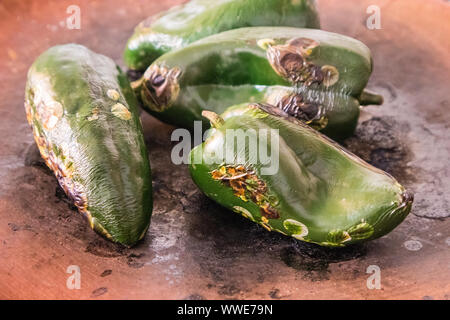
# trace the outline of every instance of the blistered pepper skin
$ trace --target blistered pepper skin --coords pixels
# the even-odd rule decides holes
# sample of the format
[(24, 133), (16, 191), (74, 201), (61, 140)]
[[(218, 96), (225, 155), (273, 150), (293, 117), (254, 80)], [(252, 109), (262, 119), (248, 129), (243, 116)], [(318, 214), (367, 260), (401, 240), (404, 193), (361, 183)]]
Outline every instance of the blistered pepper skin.
[[(238, 213), (271, 231), (277, 231), (300, 240), (331, 247), (340, 247), (381, 237), (392, 230), (403, 221), (410, 211), (413, 199), (412, 194), (408, 192), (390, 175), (366, 163), (317, 131), (312, 129), (274, 106), (257, 104), (235, 105), (226, 117), (208, 115), (212, 122), (213, 127), (204, 143), (194, 148), (190, 155), (190, 172), (195, 183), (207, 196), (227, 208)], [(249, 141), (261, 143), (261, 130), (279, 129), (276, 134), (279, 138), (277, 145), (270, 138), (265, 141), (269, 155), (275, 146), (279, 145), (279, 156), (278, 169), (270, 174), (263, 171), (264, 165), (249, 154), (250, 148), (239, 148), (237, 144), (228, 144), (225, 138), (229, 131), (240, 129), (249, 136)], [(232, 157), (217, 161), (210, 156), (228, 153)]]
[(134, 33), (128, 41), (124, 53), (124, 61), (130, 69), (139, 70), (144, 70), (159, 56), (172, 50), (181, 48), (195, 41), (213, 34), (242, 27), (263, 26), (286, 26), (306, 28), (320, 28), (318, 16), (314, 0), (300, 0), (296, 1), (286, 0), (192, 0), (184, 4), (174, 7), (167, 11), (155, 15), (140, 23), (135, 29)]
[(25, 96), (25, 107), (28, 121), (32, 127), (35, 140), (46, 163), (53, 171), (61, 186), (83, 215), (87, 218), (91, 227), (97, 232), (112, 241), (131, 246), (144, 237), (150, 223), (152, 203), (151, 174), (147, 150), (144, 141), (136, 100), (127, 78), (110, 58), (95, 53), (80, 45), (69, 44), (52, 47), (38, 57), (29, 70)]
[[(268, 96), (259, 91), (272, 91), (271, 87), (278, 86), (296, 88), (301, 94), (302, 100), (292, 100), (288, 95), (280, 98), (280, 108), (303, 120), (303, 106), (313, 104), (320, 106), (326, 105), (329, 112), (334, 108), (345, 112), (345, 105), (362, 104), (382, 104), (382, 97), (364, 91), (372, 71), (372, 61), (369, 49), (357, 40), (325, 31), (283, 27), (254, 27), (233, 30), (214, 35), (200, 40), (180, 50), (167, 53), (156, 60), (146, 71), (142, 78), (133, 83), (136, 93), (142, 101), (144, 108), (164, 121), (189, 128), (188, 121), (199, 120), (201, 112), (207, 104), (213, 111), (222, 112), (225, 106), (220, 99), (209, 97), (222, 97), (230, 94), (237, 99), (224, 99), (231, 105), (246, 102), (274, 103), (265, 100)], [(357, 124), (344, 121), (341, 134), (336, 128), (327, 130), (339, 137), (348, 136), (349, 128)], [(339, 116), (341, 120), (348, 117), (335, 111), (333, 117)], [(348, 118), (354, 121), (352, 105)], [(338, 122), (327, 116), (328, 123)], [(207, 88), (211, 91), (204, 99)], [(185, 120), (176, 120), (182, 118), (185, 114)], [(321, 128), (326, 132), (326, 126)], [(262, 90), (259, 86), (267, 87)]]

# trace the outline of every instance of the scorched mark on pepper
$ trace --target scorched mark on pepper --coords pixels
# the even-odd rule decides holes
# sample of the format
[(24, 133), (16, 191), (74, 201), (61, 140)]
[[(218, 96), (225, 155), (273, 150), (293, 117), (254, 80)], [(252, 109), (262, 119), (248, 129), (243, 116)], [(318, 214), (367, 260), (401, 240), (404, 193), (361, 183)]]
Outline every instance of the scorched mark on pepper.
[(320, 130), (326, 127), (328, 123), (328, 119), (325, 115), (325, 108), (321, 105), (314, 103), (306, 101), (301, 94), (292, 94), (285, 96), (280, 100), (276, 106), (288, 114), (304, 122), (312, 127), (317, 130)]
[(269, 194), (268, 188), (265, 182), (257, 177), (254, 171), (248, 169), (242, 165), (234, 166), (228, 165), (230, 166), (222, 166), (218, 169), (212, 171), (211, 175), (214, 180), (218, 180), (233, 189), (235, 195), (244, 201), (248, 201), (249, 199), (255, 203), (260, 207), (260, 211), (263, 218), (263, 222), (268, 223), (268, 219), (276, 219), (280, 218), (280, 213), (273, 207), (278, 203), (275, 197)]

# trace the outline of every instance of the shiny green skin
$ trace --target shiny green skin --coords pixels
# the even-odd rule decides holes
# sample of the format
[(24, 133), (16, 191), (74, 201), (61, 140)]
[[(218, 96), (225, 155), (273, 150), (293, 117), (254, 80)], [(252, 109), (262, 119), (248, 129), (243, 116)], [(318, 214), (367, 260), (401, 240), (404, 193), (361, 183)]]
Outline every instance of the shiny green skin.
[[(230, 106), (245, 102), (268, 103), (272, 104), (277, 103), (284, 96), (297, 92), (303, 93), (302, 91), (293, 87), (281, 86), (242, 85), (238, 86), (220, 85), (199, 85), (186, 87), (180, 94), (177, 99), (170, 108), (161, 112), (157, 112), (147, 109), (148, 112), (160, 120), (173, 125), (193, 130), (194, 126), (194, 121), (202, 121), (202, 128), (207, 130), (210, 126), (210, 122), (201, 115), (203, 110), (208, 110), (220, 114), (224, 112)], [(325, 115), (327, 119), (327, 123), (325, 127), (319, 130), (324, 134), (335, 140), (341, 140), (352, 135), (356, 127), (360, 112), (360, 102), (356, 99), (350, 96), (337, 94), (331, 95), (323, 94), (319, 91), (311, 89), (303, 91), (304, 95), (308, 97), (309, 101), (317, 103), (323, 106), (326, 111)]]
[[(295, 120), (267, 113), (254, 105), (243, 104), (233, 107), (233, 116), (226, 117), (222, 124), (217, 122), (205, 142), (191, 151), (190, 158), (190, 172), (195, 183), (207, 196), (225, 207), (249, 217), (259, 224), (263, 224), (260, 208), (254, 201), (245, 201), (235, 195), (230, 187), (211, 177), (211, 172), (225, 165), (245, 165), (255, 171), (258, 178), (265, 182), (270, 193), (278, 199), (275, 209), (280, 213), (280, 219), (268, 219), (266, 227), (301, 240), (331, 247), (343, 246), (380, 237), (388, 233), (401, 223), (410, 211), (413, 197), (390, 175), (368, 164), (318, 132)], [(261, 164), (248, 156), (248, 148), (228, 150), (235, 155), (246, 156), (246, 163), (224, 162), (220, 164), (209, 164), (210, 154), (225, 146), (224, 137), (227, 129), (254, 129), (257, 134), (262, 129), (279, 129), (279, 170), (273, 175), (261, 175)], [(284, 223), (286, 219), (292, 219), (304, 225), (303, 231), (308, 230), (306, 235), (300, 236), (297, 231), (285, 227)], [(269, 153), (273, 146), (269, 138)]]
[[(131, 246), (144, 236), (149, 226), (152, 210), (152, 195), (151, 172), (136, 100), (127, 78), (111, 59), (91, 51), (84, 46), (73, 44), (67, 44), (50, 48), (37, 58), (29, 70), (25, 96), (27, 113), (35, 134), (43, 139), (50, 147), (51, 151), (66, 175), (71, 175), (71, 180), (59, 181), (61, 185), (74, 182), (79, 186), (78, 191), (84, 194), (87, 201), (85, 210), (80, 210), (88, 219), (92, 228), (112, 241)], [(59, 120), (51, 130), (47, 129), (39, 114), (55, 101), (62, 106), (63, 112)], [(130, 111), (129, 118), (121, 118), (112, 113), (112, 106), (119, 103)], [(116, 97), (111, 98), (107, 93), (111, 89), (115, 90)], [(41, 154), (45, 157), (46, 149), (40, 146)], [(73, 194), (69, 194), (70, 198), (75, 199)], [(48, 97), (44, 101), (39, 97)]]
[(320, 28), (319, 20), (314, 0), (301, 0), (297, 1), (285, 0), (192, 0), (184, 4), (174, 7), (167, 11), (156, 15), (139, 24), (135, 29), (134, 33), (128, 41), (124, 53), (124, 59), (127, 66), (132, 69), (139, 70), (144, 70), (159, 56), (172, 50), (181, 48), (199, 39), (228, 30), (244, 27), (261, 26), (284, 26), (312, 28)]

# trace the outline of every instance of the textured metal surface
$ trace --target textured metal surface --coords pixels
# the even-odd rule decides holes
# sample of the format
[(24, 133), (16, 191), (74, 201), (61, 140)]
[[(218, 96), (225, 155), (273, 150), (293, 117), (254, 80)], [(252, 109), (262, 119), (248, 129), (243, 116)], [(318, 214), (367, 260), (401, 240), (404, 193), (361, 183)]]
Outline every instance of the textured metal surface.
[[(27, 69), (39, 53), (54, 44), (76, 42), (89, 46), (93, 50), (110, 56), (121, 64), (121, 51), (135, 24), (146, 17), (181, 1), (23, 1), (6, 0), (0, 3), (0, 91), (0, 298), (78, 299), (83, 298), (161, 298), (190, 299), (239, 298), (276, 299), (344, 298), (369, 299), (379, 298), (448, 299), (450, 295), (449, 175), (450, 123), (448, 90), (450, 82), (450, 4), (442, 0), (354, 1), (323, 0), (318, 3), (324, 29), (352, 36), (365, 42), (373, 52), (375, 68), (369, 87), (386, 95), (384, 106), (366, 108), (355, 136), (344, 142), (349, 149), (375, 165), (391, 173), (409, 189), (416, 193), (412, 212), (400, 226), (387, 236), (364, 245), (343, 249), (324, 249), (269, 232), (208, 200), (191, 182), (186, 166), (174, 166), (170, 160), (170, 133), (174, 129), (143, 114), (154, 179), (155, 206), (150, 231), (144, 241), (134, 249), (123, 249), (97, 236), (71, 205), (40, 158), (25, 117), (23, 95)], [(69, 30), (61, 23), (67, 18), (66, 7), (77, 3), (81, 8), (81, 30)], [(373, 3), (381, 7), (382, 30), (367, 30), (366, 25), (366, 8)], [(78, 265), (81, 269), (81, 290), (69, 290), (66, 286), (68, 265)], [(366, 285), (368, 265), (378, 265), (381, 270), (381, 290), (369, 290)]]

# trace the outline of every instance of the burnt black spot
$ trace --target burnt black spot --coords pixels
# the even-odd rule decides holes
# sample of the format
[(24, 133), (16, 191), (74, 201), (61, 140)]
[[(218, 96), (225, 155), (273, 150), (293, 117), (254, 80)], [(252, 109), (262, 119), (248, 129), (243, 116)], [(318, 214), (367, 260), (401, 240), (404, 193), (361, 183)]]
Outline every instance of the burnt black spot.
[(284, 69), (289, 76), (296, 76), (302, 70), (303, 66), (303, 59), (301, 55), (294, 53), (288, 52), (283, 54), (280, 60), (280, 64)]
[(158, 97), (158, 95), (155, 88), (158, 88), (154, 86), (153, 85), (153, 81), (149, 80), (148, 80), (143, 83), (142, 90), (143, 88), (142, 92), (147, 102), (153, 104), (157, 106), (163, 106), (163, 102), (159, 100), (165, 98), (163, 97)]
[(161, 75), (157, 75), (152, 81), (152, 85), (156, 87), (158, 87), (162, 85), (165, 81), (165, 78)]
[(314, 119), (318, 114), (319, 110), (319, 106), (316, 104), (307, 103), (302, 106), (301, 110), (306, 116), (308, 120)]
[(277, 106), (287, 113), (291, 115), (293, 115), (294, 110), (301, 107), (303, 99), (303, 96), (299, 94), (294, 94), (296, 95), (291, 95), (283, 97)]
[(312, 120), (318, 116), (319, 112), (319, 105), (305, 101), (301, 94), (297, 94), (291, 95), (285, 97), (278, 103), (277, 107), (281, 108), (285, 112), (289, 115), (303, 121), (308, 121)]

